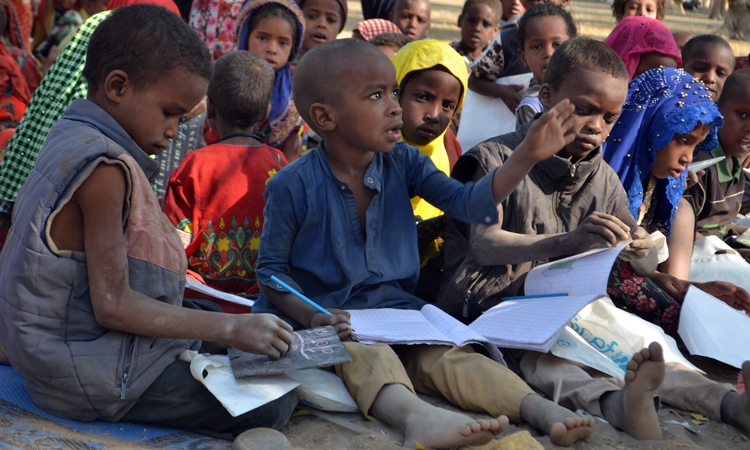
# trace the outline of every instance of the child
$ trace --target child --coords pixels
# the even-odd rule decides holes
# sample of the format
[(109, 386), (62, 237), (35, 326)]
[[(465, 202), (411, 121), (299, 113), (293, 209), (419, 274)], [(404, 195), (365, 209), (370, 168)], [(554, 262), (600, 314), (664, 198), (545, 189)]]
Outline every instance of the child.
[(675, 41), (680, 52), (682, 52), (684, 45), (694, 36), (689, 33), (682, 31), (673, 31), (672, 34)]
[(431, 6), (429, 0), (397, 0), (391, 15), (390, 20), (397, 25), (401, 32), (412, 40), (419, 40), (425, 38), (430, 27), (431, 17)]
[(43, 61), (49, 56), (50, 51), (64, 40), (67, 35), (74, 32), (84, 21), (79, 12), (74, 9), (77, 2), (74, 0), (45, 0), (43, 4), (40, 4), (35, 24), (33, 44), (33, 52), (36, 57)]
[(302, 43), (301, 55), (318, 45), (324, 42), (336, 39), (336, 37), (343, 29), (346, 23), (348, 9), (346, 0), (296, 0), (303, 14), (305, 21), (305, 34)]
[[(642, 261), (652, 245), (644, 230), (638, 228), (627, 207), (627, 197), (615, 172), (604, 162), (600, 145), (617, 121), (627, 93), (627, 72), (616, 54), (599, 41), (578, 37), (563, 43), (550, 60), (540, 97), (547, 109), (564, 99), (570, 99), (579, 112), (575, 117), (576, 139), (554, 156), (537, 164), (501, 207), (501, 222), (491, 226), (475, 225), (469, 231), (459, 224), (446, 238), (443, 251), (446, 261), (465, 255), (460, 265), (449, 280), (443, 283), (437, 305), (464, 321), (497, 304), (503, 297), (523, 294), (524, 277), (535, 265), (557, 258), (612, 244), (630, 236), (635, 240), (624, 254), (634, 261)], [(664, 376), (664, 364), (660, 347), (653, 345), (633, 357), (637, 364), (623, 385), (621, 381), (594, 379), (580, 367), (549, 354), (526, 352), (519, 364), (527, 381), (549, 395), (553, 395), (559, 376), (564, 376), (561, 404), (606, 418), (613, 425), (640, 439), (655, 439), (661, 436), (652, 397)], [(515, 148), (524, 142), (534, 121), (509, 134), (489, 140), (467, 152), (456, 164), (452, 175), (462, 181), (479, 180), (491, 171), (508, 164)], [(696, 374), (670, 368), (662, 400), (716, 417), (722, 403), (720, 394), (727, 394), (729, 390)], [(701, 404), (701, 394), (713, 394), (710, 405)], [(745, 430), (750, 420), (734, 411), (725, 418), (734, 415), (743, 421)], [(738, 400), (733, 395), (727, 406)], [(685, 393), (700, 394), (693, 398)]]
[(504, 28), (509, 25), (516, 23), (525, 12), (525, 8), (520, 0), (500, 0), (502, 7), (502, 14), (500, 22), (500, 27)]
[(297, 158), (301, 151), (299, 131), (305, 124), (297, 111), (291, 98), (292, 86), (292, 71), (290, 65), (301, 49), (302, 39), (305, 34), (304, 19), (298, 5), (291, 0), (251, 0), (242, 6), (237, 22), (237, 49), (246, 50), (266, 60), (276, 73), (270, 111), (267, 119), (256, 129), (265, 144), (281, 149), (289, 163)]
[(732, 48), (726, 40), (717, 35), (699, 35), (689, 40), (682, 50), (682, 60), (684, 70), (698, 78), (705, 84), (711, 94), (713, 100), (717, 102), (720, 98), (725, 80), (734, 70), (734, 56)]
[[(350, 38), (319, 45), (301, 59), (295, 73), (294, 99), (308, 123), (324, 139), (320, 146), (270, 180), (265, 193), (267, 203), (257, 272), (261, 293), (253, 312), (273, 311), (293, 321), (298, 328), (333, 325), (341, 337), (349, 335), (348, 316), (342, 309), (393, 308), (418, 309), (425, 303), (412, 295), (420, 271), (416, 234), (410, 197), (418, 195), (466, 221), (496, 222), (496, 202), (509, 194), (535, 161), (546, 158), (550, 150), (567, 143), (566, 119), (572, 112), (566, 101), (549, 111), (530, 132), (529, 144), (519, 147), (507, 167), (479, 183), (463, 185), (441, 173), (420, 151), (399, 141), (402, 122), (394, 65), (373, 46)], [(346, 341), (353, 362), (335, 367), (367, 418), (377, 418), (403, 431), (406, 447), (446, 448), (487, 442), (507, 424), (506, 412), (514, 420), (526, 420), (548, 433), (556, 444), (569, 445), (591, 433), (593, 423), (534, 395), (525, 384), (503, 366), (471, 351), (469, 347), (368, 345)], [(490, 414), (498, 419), (476, 421), (422, 402), (414, 391), (443, 395), (461, 407)], [(322, 315), (271, 281), (272, 274), (283, 279), (325, 308), (330, 308), (334, 315)], [(490, 383), (498, 389), (486, 389)]]
[(524, 65), (530, 69), (534, 75), (533, 86), (525, 91), (525, 96), (516, 110), (516, 128), (528, 122), (537, 114), (543, 111), (542, 105), (538, 98), (538, 94), (541, 89), (544, 72), (554, 51), (564, 42), (577, 35), (577, 29), (572, 17), (565, 9), (556, 5), (544, 3), (533, 6), (519, 21), (517, 36), (519, 47), (519, 55)]
[(219, 59), (215, 65), (215, 74), (208, 86), (207, 122), (221, 135), (218, 143), (188, 153), (177, 170), (171, 175), (163, 208), (167, 216), (180, 232), (185, 242), (189, 268), (201, 275), (208, 285), (226, 292), (251, 296), (259, 293), (254, 272), (257, 259), (258, 241), (263, 224), (263, 209), (265, 204), (261, 195), (269, 179), (287, 164), (283, 154), (276, 149), (260, 143), (252, 130), (266, 117), (274, 82), (274, 72), (266, 62), (249, 52), (236, 51)]
[(392, 59), (396, 52), (412, 41), (407, 37), (399, 32), (397, 33), (383, 33), (376, 36), (369, 40), (371, 44), (376, 46), (382, 52), (391, 59)]
[[(403, 124), (401, 135), (404, 142), (419, 149), (421, 153), (429, 157), (437, 169), (449, 176), (452, 165), (460, 155), (448, 153), (444, 144), (445, 134), (456, 111), (461, 108), (467, 87), (468, 73), (461, 57), (446, 43), (434, 40), (423, 40), (410, 43), (397, 53), (393, 60), (399, 85), (399, 100), (402, 110)], [(413, 214), (423, 221), (443, 214), (439, 209), (419, 197), (412, 197)]]
[[(504, 29), (491, 41), (486, 50), (470, 67), (471, 73), (469, 81), (469, 88), (479, 94), (495, 98), (501, 98), (511, 112), (515, 112), (522, 98), (520, 94), (524, 87), (523, 85), (502, 85), (495, 83), (499, 78), (527, 73), (529, 69), (522, 63), (519, 52), (520, 47), (517, 40), (517, 22)], [(521, 0), (526, 12), (537, 3), (551, 3), (565, 8), (571, 0), (553, 0), (543, 1)]]
[(631, 80), (647, 71), (661, 66), (672, 68), (680, 67), (682, 62), (679, 51), (672, 35), (666, 27), (660, 21), (646, 17), (633, 17), (625, 17), (611, 32), (604, 42), (618, 54), (624, 63)]
[(273, 316), (230, 315), (197, 310), (182, 301), (186, 269), (185, 255), (175, 229), (161, 211), (150, 184), (159, 164), (148, 156), (169, 147), (169, 140), (176, 135), (179, 119), (204, 97), (212, 72), (210, 52), (193, 31), (175, 14), (153, 5), (135, 5), (113, 11), (95, 30), (89, 43), (84, 75), (89, 84), (88, 99), (75, 100), (51, 131), (37, 163), (18, 196), (11, 230), (0, 258), (0, 305), (4, 324), (0, 329), (0, 339), (14, 368), (23, 375), (30, 398), (48, 413), (79, 421), (119, 420), (237, 435), (249, 427), (265, 426), (279, 429), (286, 423), (297, 401), (293, 393), (234, 419), (190, 372), (188, 363), (177, 359), (187, 349), (199, 350), (202, 339), (276, 357), (284, 353), (292, 342), (291, 328)]
[(632, 16), (647, 17), (661, 21), (663, 21), (666, 10), (666, 0), (614, 0), (612, 7), (613, 16), (619, 24), (624, 18)]
[(706, 169), (706, 174), (700, 178), (697, 183), (685, 191), (685, 196), (695, 208), (697, 232), (700, 236), (715, 235), (722, 237), (743, 233), (748, 228), (737, 226), (732, 223), (736, 218), (741, 205), (744, 188), (744, 175), (740, 161), (750, 150), (750, 69), (743, 69), (734, 73), (727, 78), (723, 92), (718, 101), (718, 106), (725, 122), (718, 132), (718, 146), (711, 152), (701, 152), (694, 159), (699, 161), (726, 155), (726, 159)]
[(617, 260), (608, 285), (608, 293), (615, 305), (628, 310), (672, 333), (677, 331), (680, 305), (688, 286), (692, 284), (737, 308), (750, 310), (750, 297), (744, 290), (724, 282), (696, 283), (687, 281), (694, 237), (694, 219), (693, 210), (682, 196), (685, 187), (686, 165), (692, 161), (694, 152), (714, 149), (717, 145), (717, 130), (723, 123), (721, 114), (702, 83), (684, 71), (666, 68), (658, 68), (645, 73), (631, 83), (628, 100), (605, 145), (604, 158), (617, 173), (628, 196), (628, 208), (635, 221), (650, 233), (659, 230), (666, 236), (669, 249), (669, 258), (660, 264), (657, 270), (646, 278), (632, 276), (633, 271), (626, 261)]
[(356, 24), (352, 31), (352, 38), (368, 41), (381, 34), (390, 33), (394, 33), (401, 34), (401, 31), (395, 23), (382, 19), (377, 18), (360, 21)]
[(498, 0), (467, 0), (464, 4), (462, 11), (458, 18), (457, 26), (461, 29), (461, 40), (453, 42), (450, 45), (466, 60), (467, 64), (472, 62), (481, 55), (486, 46), (499, 31), (499, 22), (502, 8)]

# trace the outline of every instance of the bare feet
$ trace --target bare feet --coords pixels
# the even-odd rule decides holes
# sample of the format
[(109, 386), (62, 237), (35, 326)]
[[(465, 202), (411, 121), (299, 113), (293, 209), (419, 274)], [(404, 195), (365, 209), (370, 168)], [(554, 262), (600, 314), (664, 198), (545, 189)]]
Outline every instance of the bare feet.
[(746, 433), (750, 433), (750, 399), (749, 395), (750, 389), (750, 361), (744, 361), (742, 368), (742, 372), (745, 389), (745, 393), (731, 392), (724, 397), (721, 408), (721, 416), (723, 421), (741, 429)]
[(663, 381), (665, 376), (665, 366), (662, 347), (654, 341), (649, 347), (635, 354), (627, 366), (627, 371), (625, 377), (626, 386), (620, 390), (608, 393), (600, 399), (600, 406), (605, 419), (615, 427), (624, 431), (636, 439), (660, 440), (662, 436), (658, 417), (653, 398), (657, 389)]
[(595, 425), (592, 417), (587, 416), (581, 417), (569, 410), (558, 405), (535, 394), (529, 394), (522, 400), (520, 412), (522, 419), (538, 429), (549, 435), (553, 443), (560, 446), (570, 446), (577, 441), (585, 438), (592, 434)]
[(469, 445), (482, 445), (487, 443), (508, 426), (508, 418), (504, 415), (496, 419), (480, 420), (475, 420), (467, 416), (438, 408), (423, 401), (401, 384), (394, 384), (382, 388), (370, 410), (373, 416), (401, 430), (405, 436), (403, 447), (415, 448), (416, 442), (426, 448), (444, 449)]

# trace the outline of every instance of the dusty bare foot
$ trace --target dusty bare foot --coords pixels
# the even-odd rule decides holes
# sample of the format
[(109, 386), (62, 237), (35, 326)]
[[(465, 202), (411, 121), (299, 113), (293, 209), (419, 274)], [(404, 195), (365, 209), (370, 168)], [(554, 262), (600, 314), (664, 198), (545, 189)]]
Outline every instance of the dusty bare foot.
[(401, 384), (383, 386), (370, 410), (371, 414), (378, 419), (399, 429), (405, 436), (403, 447), (415, 448), (416, 442), (425, 448), (444, 449), (469, 445), (482, 445), (490, 441), (507, 427), (509, 422), (507, 416), (501, 416), (496, 419), (480, 420), (475, 420), (467, 416), (438, 408), (423, 401)]
[(558, 405), (535, 394), (530, 394), (523, 399), (520, 410), (521, 418), (536, 428), (548, 434), (554, 444), (567, 447), (579, 440), (591, 435), (595, 426), (593, 418), (588, 416), (581, 417), (569, 410)]
[(744, 393), (735, 392), (731, 392), (724, 397), (721, 408), (721, 416), (723, 421), (741, 429), (746, 433), (750, 433), (750, 399), (749, 395), (750, 385), (750, 361), (744, 361), (742, 368), (742, 372), (745, 389)]
[(635, 354), (627, 366), (627, 371), (625, 377), (626, 386), (621, 390), (608, 393), (600, 399), (600, 406), (605, 419), (615, 427), (624, 431), (634, 438), (639, 439), (659, 440), (662, 436), (658, 417), (653, 398), (657, 389), (663, 381), (665, 376), (665, 366), (662, 347), (654, 341), (649, 347)]
[(483, 445), (489, 442), (506, 428), (509, 422), (507, 416), (501, 416), (497, 419), (485, 420), (475, 420), (467, 416), (442, 409), (425, 403), (429, 408), (415, 410), (407, 419), (404, 432), (405, 436), (403, 447), (415, 448), (416, 442), (428, 449), (441, 449), (465, 446)]

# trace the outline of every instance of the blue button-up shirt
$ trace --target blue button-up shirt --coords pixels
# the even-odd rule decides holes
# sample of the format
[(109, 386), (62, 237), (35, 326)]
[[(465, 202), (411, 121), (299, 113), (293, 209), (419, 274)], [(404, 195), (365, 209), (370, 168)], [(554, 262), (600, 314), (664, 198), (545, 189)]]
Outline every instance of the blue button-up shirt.
[[(335, 176), (321, 147), (308, 153), (282, 170), (269, 181), (264, 194), (266, 204), (256, 274), (259, 282), (273, 289), (284, 290), (269, 278), (274, 275), (288, 283), (325, 308), (352, 309), (385, 308), (418, 309), (426, 303), (413, 295), (420, 272), (416, 225), (410, 198), (418, 195), (462, 222), (492, 224), (499, 220), (492, 192), (492, 176), (485, 177), (477, 183), (463, 184), (439, 171), (428, 157), (415, 148), (399, 141), (389, 153), (375, 153), (362, 182), (376, 193), (366, 212), (366, 237), (362, 232), (352, 190)], [(270, 312), (284, 317), (262, 294), (253, 307), (253, 312)]]

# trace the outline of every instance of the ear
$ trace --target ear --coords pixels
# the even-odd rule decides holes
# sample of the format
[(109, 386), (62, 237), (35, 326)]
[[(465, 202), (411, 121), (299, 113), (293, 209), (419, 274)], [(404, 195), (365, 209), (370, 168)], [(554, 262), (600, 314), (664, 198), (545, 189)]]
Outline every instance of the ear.
[(538, 95), (540, 102), (545, 110), (549, 110), (554, 106), (552, 103), (552, 99), (555, 93), (553, 88), (548, 84), (544, 84), (541, 89)]
[(120, 104), (123, 100), (124, 96), (130, 93), (134, 87), (131, 82), (128, 75), (125, 71), (117, 69), (119, 70), (114, 70), (107, 75), (102, 86), (100, 87), (109, 101), (116, 104)]
[(270, 113), (272, 106), (273, 105), (269, 102), (266, 113), (261, 121), (261, 122), (267, 119)]
[(462, 24), (463, 16), (462, 14), (458, 16), (457, 22), (457, 26), (460, 28), (462, 27), (461, 22)]
[(309, 110), (311, 123), (313, 127), (323, 131), (332, 131), (336, 129), (336, 117), (335, 112), (330, 105), (319, 103), (315, 103), (311, 105)]
[(525, 54), (524, 50), (520, 49), (519, 48), (518, 53), (524, 67), (529, 68), (529, 65), (526, 59), (525, 58)]

